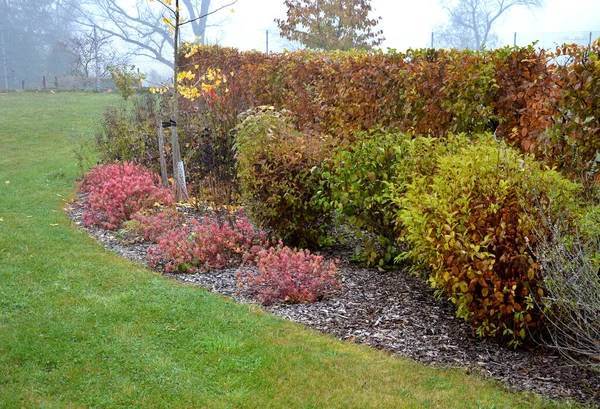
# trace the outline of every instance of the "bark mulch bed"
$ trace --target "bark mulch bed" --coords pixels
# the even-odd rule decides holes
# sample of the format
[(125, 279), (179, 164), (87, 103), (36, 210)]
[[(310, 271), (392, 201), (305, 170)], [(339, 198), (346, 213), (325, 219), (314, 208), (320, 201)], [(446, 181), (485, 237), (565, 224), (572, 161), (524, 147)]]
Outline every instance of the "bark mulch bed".
[[(454, 306), (448, 302), (435, 299), (432, 290), (423, 280), (400, 271), (383, 271), (362, 267), (349, 262), (351, 252), (341, 247), (327, 250), (323, 255), (340, 261), (338, 267), (343, 285), (342, 289), (328, 299), (311, 304), (278, 304), (263, 307), (275, 315), (333, 335), (343, 340), (362, 343), (430, 365), (459, 368), (499, 380), (511, 390), (530, 391), (558, 400), (570, 399), (600, 407), (600, 374), (574, 365), (551, 349), (541, 347), (529, 350), (512, 350), (494, 342), (477, 338), (469, 324), (456, 318)], [(192, 274), (162, 274), (178, 281), (206, 288), (215, 293), (227, 296), (241, 302), (253, 302), (242, 294), (237, 293), (236, 268)], [(107, 248), (126, 258), (146, 264), (146, 256), (150, 243), (123, 243), (114, 232), (93, 227), (86, 230)], [(67, 207), (67, 212), (75, 223), (81, 227), (81, 205), (76, 202)]]

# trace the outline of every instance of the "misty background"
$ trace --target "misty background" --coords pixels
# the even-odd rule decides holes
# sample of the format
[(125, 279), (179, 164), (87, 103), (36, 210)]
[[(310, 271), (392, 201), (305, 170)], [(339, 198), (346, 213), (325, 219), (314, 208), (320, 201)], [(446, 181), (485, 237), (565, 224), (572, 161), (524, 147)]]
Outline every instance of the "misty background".
[[(109, 67), (126, 65), (146, 74), (147, 85), (166, 84), (172, 77), (172, 37), (163, 21), (164, 7), (157, 3), (145, 0), (0, 0), (0, 89), (111, 88)], [(600, 36), (600, 2), (593, 0), (425, 0), (418, 2), (383, 0), (372, 0), (370, 17), (381, 17), (377, 27), (385, 38), (379, 47), (383, 49), (392, 48), (403, 51), (409, 48), (492, 48), (510, 45), (522, 46), (537, 42), (537, 46), (549, 49), (564, 43), (589, 44)], [(281, 38), (279, 28), (273, 20), (286, 18), (286, 9), (283, 0), (239, 0), (229, 7), (228, 0), (180, 0), (183, 16), (194, 18), (222, 8), (216, 13), (185, 26), (181, 41), (197, 41), (249, 50), (277, 52), (302, 48), (302, 44)], [(477, 21), (468, 22), (466, 15), (477, 15)]]

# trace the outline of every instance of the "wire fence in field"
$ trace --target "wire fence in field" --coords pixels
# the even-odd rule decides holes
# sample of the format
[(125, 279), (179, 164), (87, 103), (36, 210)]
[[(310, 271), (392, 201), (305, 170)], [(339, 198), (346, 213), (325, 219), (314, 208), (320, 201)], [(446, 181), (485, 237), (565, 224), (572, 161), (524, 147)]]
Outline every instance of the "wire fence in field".
[[(40, 39), (25, 31), (3, 29), (0, 25), (0, 90), (59, 89), (96, 89), (101, 91), (114, 88), (108, 69), (109, 66), (126, 64), (134, 67), (146, 76), (145, 86), (153, 86), (172, 83), (173, 69), (159, 61), (140, 55), (139, 49), (92, 31), (75, 31), (52, 38), (44, 37)], [(536, 46), (549, 50), (563, 43), (586, 45), (590, 44), (600, 37), (600, 31), (560, 32), (522, 32), (512, 33), (495, 33), (493, 47), (512, 46), (525, 46), (535, 42)], [(441, 33), (431, 32), (413, 32), (402, 34), (401, 38), (391, 39), (387, 42), (387, 46), (399, 50), (409, 48), (444, 48)], [(264, 44), (256, 44), (254, 49), (268, 50), (268, 34)], [(275, 48), (269, 51), (282, 51)]]

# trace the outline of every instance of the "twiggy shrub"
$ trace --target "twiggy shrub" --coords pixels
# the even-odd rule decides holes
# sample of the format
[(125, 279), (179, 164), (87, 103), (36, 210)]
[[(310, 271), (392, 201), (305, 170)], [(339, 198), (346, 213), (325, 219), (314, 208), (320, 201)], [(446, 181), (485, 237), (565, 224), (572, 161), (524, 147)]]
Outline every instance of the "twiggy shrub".
[[(579, 186), (564, 179), (555, 171), (542, 169), (541, 165), (494, 140), (473, 145), (456, 154), (440, 159), (438, 172), (429, 182), (426, 177), (418, 177), (408, 187), (405, 198), (400, 200), (399, 222), (406, 226), (404, 237), (412, 247), (408, 256), (430, 266), (430, 284), (449, 298), (457, 306), (457, 316), (471, 322), (478, 335), (506, 340), (511, 345), (517, 346), (529, 337), (542, 323), (542, 314), (537, 301), (544, 295), (539, 266), (527, 244), (536, 241), (532, 231), (536, 219), (526, 216), (526, 210), (531, 211), (534, 196), (542, 199), (541, 203), (548, 203), (548, 198), (562, 197), (562, 203), (573, 201)], [(546, 211), (554, 211), (550, 206)]]
[(243, 121), (237, 129), (236, 140), (236, 147), (238, 163), (238, 174), (242, 198), (251, 216), (260, 228), (292, 245), (307, 247), (317, 246), (323, 236), (328, 218), (328, 213), (322, 211), (315, 201), (315, 194), (320, 186), (320, 164), (328, 155), (328, 141), (323, 138), (301, 133), (297, 131), (286, 111), (277, 111), (270, 107), (259, 107), (246, 113)]
[(566, 218), (543, 214), (542, 225), (534, 230), (536, 240), (535, 253), (543, 275), (545, 292), (542, 300), (549, 338), (543, 340), (577, 363), (600, 371), (600, 228), (600, 209), (594, 206), (582, 216), (582, 221), (576, 230), (564, 223)]
[(454, 151), (467, 144), (467, 138), (462, 135), (451, 135), (445, 139), (421, 137), (414, 138), (408, 134), (388, 132), (381, 129), (376, 129), (369, 132), (359, 133), (352, 144), (339, 146), (325, 166), (322, 176), (328, 189), (323, 190), (318, 200), (326, 209), (332, 207), (342, 214), (342, 220), (357, 230), (356, 234), (363, 243), (360, 259), (370, 264), (386, 265), (391, 264), (399, 252), (397, 241), (401, 228), (396, 217), (400, 202), (391, 199), (403, 196), (407, 184), (411, 183), (415, 175), (430, 176), (434, 174), (440, 157)]
[(300, 251), (291, 249), (280, 242), (278, 246), (260, 250), (254, 260), (257, 270), (247, 269), (238, 272), (239, 286), (241, 291), (250, 294), (265, 306), (277, 302), (302, 303), (309, 303), (323, 299), (341, 286), (337, 276), (337, 268), (334, 262), (324, 260), (322, 256), (311, 254), (308, 250)]
[(83, 222), (86, 226), (93, 225), (98, 225), (108, 229), (114, 229), (123, 227), (123, 223), (130, 219), (132, 215), (143, 209), (151, 209), (156, 202), (161, 205), (170, 206), (174, 205), (174, 199), (171, 192), (159, 186), (159, 176), (149, 171), (140, 165), (136, 165), (130, 162), (118, 163), (96, 166), (88, 173), (79, 186), (80, 192), (87, 195), (83, 217)]
[(237, 266), (251, 257), (265, 242), (265, 234), (255, 230), (248, 219), (242, 216), (235, 216), (231, 224), (227, 223), (220, 224), (206, 217), (200, 221), (193, 220), (188, 224), (162, 235), (157, 245), (149, 249), (149, 261), (152, 266), (157, 267), (164, 266), (167, 272), (177, 271), (194, 273), (193, 272)]

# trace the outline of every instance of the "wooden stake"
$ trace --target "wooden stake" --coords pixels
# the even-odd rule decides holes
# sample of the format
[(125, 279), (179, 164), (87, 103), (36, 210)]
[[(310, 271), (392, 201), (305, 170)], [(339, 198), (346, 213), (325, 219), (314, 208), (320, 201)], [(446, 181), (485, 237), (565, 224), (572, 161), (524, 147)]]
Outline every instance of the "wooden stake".
[(158, 131), (159, 153), (160, 159), (161, 179), (162, 187), (168, 189), (169, 185), (167, 171), (166, 159), (164, 149), (164, 140), (165, 138), (161, 120), (159, 116), (157, 116)]

